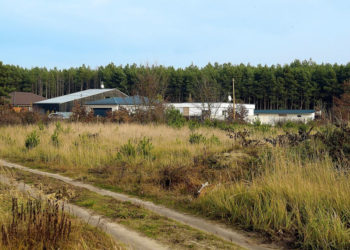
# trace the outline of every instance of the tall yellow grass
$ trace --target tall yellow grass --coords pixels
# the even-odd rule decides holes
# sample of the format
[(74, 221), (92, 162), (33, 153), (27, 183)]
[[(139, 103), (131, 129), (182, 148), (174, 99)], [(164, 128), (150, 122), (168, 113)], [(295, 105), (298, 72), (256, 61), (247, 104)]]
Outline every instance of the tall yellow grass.
[[(337, 249), (350, 247), (350, 177), (346, 173), (335, 169), (327, 155), (308, 157), (301, 145), (298, 149), (287, 147), (268, 148), (264, 147), (243, 149), (227, 137), (225, 132), (217, 129), (201, 128), (197, 132), (209, 138), (213, 135), (219, 139), (220, 143), (208, 143), (190, 144), (189, 139), (191, 132), (188, 128), (176, 129), (161, 125), (113, 124), (63, 124), (63, 131), (59, 135), (59, 147), (55, 146), (50, 140), (55, 128), (53, 124), (40, 131), (37, 126), (0, 127), (0, 157), (43, 164), (52, 169), (63, 171), (75, 177), (85, 176), (90, 181), (116, 187), (142, 195), (148, 194), (159, 199), (167, 199), (175, 202), (186, 201), (189, 206), (199, 208), (204, 214), (222, 218), (247, 229), (264, 232), (278, 239), (290, 241), (292, 247)], [(130, 140), (137, 141), (144, 136), (152, 139), (154, 160), (144, 160), (139, 157), (122, 161), (117, 157), (120, 148)], [(160, 175), (175, 175), (174, 179), (185, 179), (179, 186), (186, 185), (186, 189), (162, 189)], [(282, 129), (275, 128), (259, 129), (248, 127), (252, 132), (251, 138), (258, 139), (283, 133)], [(27, 150), (24, 145), (25, 137), (35, 129), (39, 131), (40, 143), (37, 147)], [(261, 163), (255, 164), (254, 169), (247, 168), (247, 161), (240, 160), (258, 149), (262, 155)], [(193, 185), (195, 189), (208, 179), (211, 185), (196, 200), (193, 196), (187, 198)], [(211, 159), (212, 155), (223, 155), (229, 151), (231, 155), (229, 167), (225, 162), (216, 169), (212, 164), (219, 158)], [(97, 174), (89, 174), (90, 169), (101, 169)], [(87, 133), (99, 136), (86, 138)], [(311, 143), (311, 147), (322, 148), (321, 146)], [(207, 163), (200, 163), (201, 156)]]
[(260, 231), (291, 240), (294, 246), (299, 246), (305, 248), (344, 249), (350, 247), (350, 231), (349, 227), (350, 219), (350, 178), (344, 173), (335, 171), (332, 162), (328, 159), (302, 162), (299, 158), (283, 149), (277, 148), (272, 151), (272, 158), (266, 162), (266, 169), (261, 177), (255, 178), (250, 182), (240, 182), (227, 186), (218, 186), (199, 199), (198, 204), (204, 210), (216, 216), (221, 216), (231, 222), (256, 231)]
[[(208, 137), (214, 135), (218, 137), (221, 143), (204, 146), (201, 144), (190, 144), (188, 140), (191, 132), (188, 128), (174, 129), (161, 125), (148, 125), (126, 124), (121, 125), (109, 124), (63, 124), (63, 132), (59, 133), (59, 147), (55, 147), (51, 141), (51, 135), (54, 133), (55, 127), (54, 123), (40, 131), (37, 126), (22, 126), (0, 127), (0, 156), (30, 161), (48, 163), (48, 167), (53, 167), (63, 169), (76, 169), (103, 166), (113, 164), (120, 146), (128, 142), (128, 140), (136, 141), (144, 137), (149, 137), (154, 147), (153, 155), (155, 155), (157, 164), (170, 165), (185, 165), (192, 161), (194, 156), (203, 153), (203, 150), (209, 150), (213, 152), (224, 150), (231, 143), (226, 137), (223, 131), (211, 129), (200, 129), (199, 132)], [(40, 138), (40, 144), (36, 147), (30, 150), (26, 150), (24, 143), (27, 135), (34, 130), (37, 130)], [(89, 134), (99, 134), (96, 138), (84, 140), (84, 135)]]

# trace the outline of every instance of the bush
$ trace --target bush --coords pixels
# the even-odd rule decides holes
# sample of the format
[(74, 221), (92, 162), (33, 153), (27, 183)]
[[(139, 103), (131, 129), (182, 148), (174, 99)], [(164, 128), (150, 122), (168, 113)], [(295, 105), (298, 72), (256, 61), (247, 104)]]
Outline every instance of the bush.
[(194, 130), (199, 128), (200, 127), (200, 123), (198, 121), (194, 120), (190, 120), (188, 123), (188, 126), (191, 131), (195, 131)]
[(180, 112), (180, 111), (174, 108), (170, 108), (166, 110), (165, 119), (166, 117), (166, 123), (170, 126), (177, 128), (179, 128), (183, 127), (185, 123), (185, 119), (181, 113)]
[(39, 137), (36, 132), (35, 130), (27, 136), (25, 142), (25, 146), (28, 150), (29, 149), (33, 148), (39, 145), (40, 141)]
[(201, 134), (197, 133), (193, 133), (190, 135), (189, 142), (192, 144), (198, 144), (202, 142), (206, 142), (206, 137)]
[(218, 137), (214, 135), (212, 135), (207, 141), (208, 143), (213, 144), (218, 144), (216, 145), (220, 144), (220, 141)]
[(119, 158), (121, 157), (119, 156), (124, 156), (132, 158), (135, 158), (136, 156), (136, 148), (134, 144), (132, 143), (130, 139), (129, 138), (128, 143), (127, 143), (121, 146), (120, 150), (118, 154)]
[(122, 159), (122, 157), (133, 158), (135, 158), (137, 154), (142, 156), (144, 158), (150, 158), (155, 159), (151, 157), (152, 155), (153, 146), (151, 142), (151, 139), (147, 137), (144, 137), (140, 140), (139, 140), (137, 144), (132, 142), (129, 138), (128, 143), (124, 144), (120, 149), (117, 156), (118, 159)]
[(153, 146), (151, 142), (151, 139), (146, 137), (143, 137), (138, 143), (137, 149), (138, 153), (140, 153), (144, 158), (147, 157), (151, 156), (151, 152), (153, 148)]
[(56, 129), (51, 137), (51, 140), (54, 146), (58, 147), (59, 145), (59, 137), (58, 139), (59, 135), (57, 130)]

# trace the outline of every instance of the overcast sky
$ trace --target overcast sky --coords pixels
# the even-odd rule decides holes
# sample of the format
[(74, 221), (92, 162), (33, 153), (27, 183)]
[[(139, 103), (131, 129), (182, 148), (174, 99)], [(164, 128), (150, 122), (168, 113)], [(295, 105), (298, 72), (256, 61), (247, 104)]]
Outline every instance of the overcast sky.
[(40, 66), (64, 68), (85, 64), (94, 67), (112, 62), (116, 64), (160, 64), (178, 67), (186, 67), (192, 63), (201, 66), (211, 62), (230, 62), (234, 64), (244, 63), (259, 64), (286, 64), (296, 59), (312, 59), (317, 62), (342, 63), (350, 63), (350, 0), (170, 0), (123, 0), (0, 0), (0, 60), (7, 64), (14, 64), (26, 67)]

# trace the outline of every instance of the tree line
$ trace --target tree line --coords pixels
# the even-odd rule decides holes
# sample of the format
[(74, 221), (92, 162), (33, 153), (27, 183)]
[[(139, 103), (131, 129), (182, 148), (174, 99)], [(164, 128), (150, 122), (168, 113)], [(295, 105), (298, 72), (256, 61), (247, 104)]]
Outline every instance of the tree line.
[(344, 92), (343, 83), (350, 79), (350, 63), (345, 65), (331, 64), (318, 64), (310, 60), (301, 61), (296, 60), (289, 64), (268, 66), (264, 65), (253, 66), (244, 64), (234, 65), (229, 63), (221, 64), (208, 64), (202, 68), (192, 65), (185, 68), (178, 68), (161, 66), (133, 65), (118, 66), (112, 63), (93, 69), (84, 65), (76, 68), (62, 69), (55, 68), (51, 69), (37, 67), (29, 69), (17, 66), (0, 63), (0, 96), (5, 96), (12, 91), (23, 91), (30, 92), (50, 98), (92, 88), (100, 88), (102, 81), (106, 88), (117, 88), (129, 95), (137, 94), (144, 95), (148, 91), (143, 91), (149, 85), (157, 91), (158, 97), (170, 102), (205, 101), (228, 101), (228, 95), (232, 93), (232, 78), (235, 78), (235, 87), (236, 99), (241, 102), (255, 104), (257, 109), (311, 109), (321, 106), (328, 108), (332, 107), (334, 97), (340, 97)]

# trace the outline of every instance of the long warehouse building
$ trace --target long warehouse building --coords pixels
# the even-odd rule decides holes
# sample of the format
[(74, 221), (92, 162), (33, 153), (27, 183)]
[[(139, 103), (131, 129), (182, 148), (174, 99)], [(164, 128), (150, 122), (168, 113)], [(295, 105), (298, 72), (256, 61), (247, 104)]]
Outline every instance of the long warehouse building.
[(127, 95), (117, 89), (90, 89), (66, 95), (45, 100), (37, 102), (33, 104), (33, 110), (41, 113), (54, 112), (71, 112), (74, 106), (75, 102), (77, 102), (83, 105), (87, 102), (114, 97), (127, 97)]

